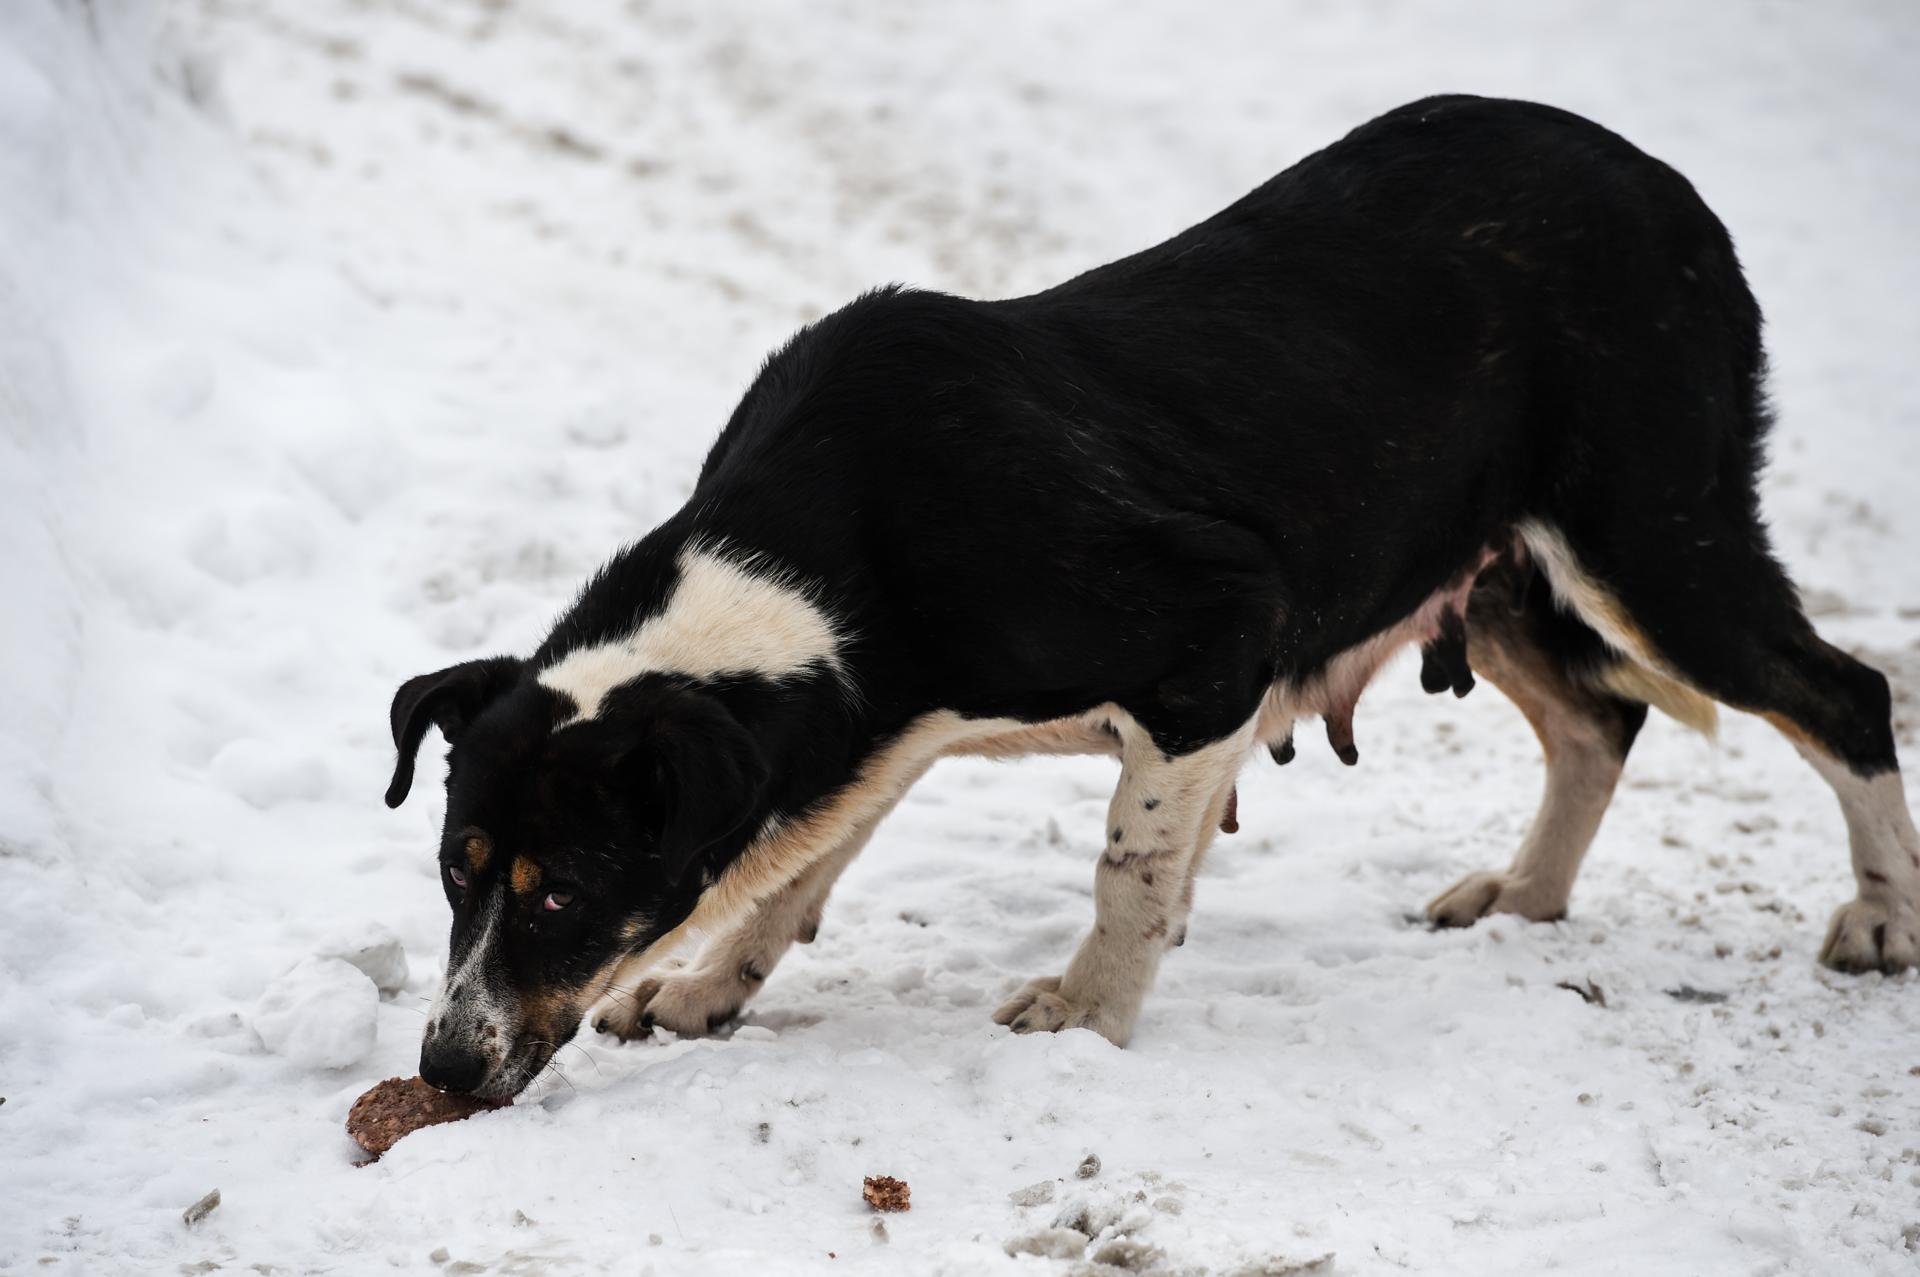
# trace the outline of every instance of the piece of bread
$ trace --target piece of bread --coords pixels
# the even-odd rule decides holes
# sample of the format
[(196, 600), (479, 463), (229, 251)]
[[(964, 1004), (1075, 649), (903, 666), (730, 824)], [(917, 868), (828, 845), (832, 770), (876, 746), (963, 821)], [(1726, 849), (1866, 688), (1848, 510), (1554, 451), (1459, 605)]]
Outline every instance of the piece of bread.
[(905, 1211), (910, 1210), (910, 1189), (906, 1182), (890, 1176), (868, 1176), (863, 1181), (863, 1198), (874, 1210), (886, 1212)]
[(359, 1146), (376, 1159), (406, 1134), (428, 1126), (461, 1120), (475, 1113), (503, 1106), (511, 1101), (492, 1101), (438, 1091), (419, 1077), (385, 1079), (354, 1101), (346, 1121), (346, 1130)]

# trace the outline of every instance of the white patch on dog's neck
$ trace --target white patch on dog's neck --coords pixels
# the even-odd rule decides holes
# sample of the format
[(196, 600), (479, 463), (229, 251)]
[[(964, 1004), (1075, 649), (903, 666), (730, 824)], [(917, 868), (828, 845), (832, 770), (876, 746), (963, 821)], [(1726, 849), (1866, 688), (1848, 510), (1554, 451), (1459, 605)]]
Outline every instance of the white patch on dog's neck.
[(569, 697), (579, 709), (569, 723), (595, 718), (608, 692), (646, 673), (672, 673), (697, 678), (745, 674), (781, 681), (818, 668), (841, 674), (840, 636), (832, 619), (813, 601), (804, 583), (755, 556), (727, 557), (723, 545), (695, 544), (684, 547), (678, 560), (679, 576), (665, 607), (623, 638), (571, 652), (538, 675), (539, 683)]

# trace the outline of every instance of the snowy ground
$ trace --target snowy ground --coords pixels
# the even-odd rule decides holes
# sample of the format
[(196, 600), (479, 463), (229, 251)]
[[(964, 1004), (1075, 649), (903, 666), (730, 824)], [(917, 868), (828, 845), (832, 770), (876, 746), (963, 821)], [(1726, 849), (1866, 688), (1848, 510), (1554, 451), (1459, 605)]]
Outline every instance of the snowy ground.
[[(203, 0), (163, 5), (12, 0), (0, 10), (0, 656), (0, 1272), (1063, 1272), (1290, 1273), (1328, 1254), (1327, 1273), (1914, 1273), (1920, 1244), (1920, 977), (1840, 979), (1812, 963), (1829, 910), (1852, 894), (1839, 815), (1819, 782), (1764, 725), (1733, 717), (1715, 746), (1658, 721), (1646, 733), (1565, 923), (1430, 934), (1407, 916), (1465, 870), (1504, 864), (1532, 812), (1541, 766), (1520, 717), (1490, 690), (1444, 704), (1396, 666), (1363, 704), (1357, 771), (1317, 747), (1242, 780), (1242, 830), (1211, 856), (1193, 924), (1125, 1052), (1084, 1033), (1014, 1038), (987, 1016), (1022, 978), (1058, 968), (1084, 928), (1110, 763), (945, 764), (915, 792), (839, 889), (818, 944), (792, 954), (730, 1039), (616, 1046), (585, 1035), (514, 1109), (418, 1135), (361, 1170), (339, 1122), (370, 1081), (411, 1072), (444, 941), (429, 802), (386, 812), (386, 700), (402, 677), (476, 654), (529, 648), (586, 570), (677, 506), (705, 447), (764, 352), (800, 322), (885, 279), (993, 296), (1023, 291), (1165, 237), (1379, 110), (1440, 89), (1539, 97), (1596, 116), (1685, 170), (1733, 229), (1770, 320), (1782, 422), (1767, 494), (1780, 544), (1827, 631), (1896, 678), (1908, 758), (1920, 757), (1920, 251), (1920, 15), (1908, 3), (1112, 6)], [(411, 972), (392, 997), (334, 966), (336, 1010), (304, 1046), (260, 1006), (270, 980), (379, 926), (401, 939)], [(909, 1180), (915, 1206), (876, 1234), (858, 1187), (873, 1172)], [(191, 1229), (180, 1211), (215, 1186), (224, 1203)]]

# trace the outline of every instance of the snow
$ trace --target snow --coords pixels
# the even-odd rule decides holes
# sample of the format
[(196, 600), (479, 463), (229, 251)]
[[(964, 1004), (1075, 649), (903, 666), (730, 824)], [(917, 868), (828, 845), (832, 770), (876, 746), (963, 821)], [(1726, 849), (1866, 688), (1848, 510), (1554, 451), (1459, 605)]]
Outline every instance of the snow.
[(407, 986), (410, 971), (404, 945), (393, 932), (377, 923), (363, 922), (346, 926), (331, 942), (321, 946), (318, 956), (343, 960), (358, 970), (383, 993), (398, 993)]
[(339, 1069), (359, 1062), (373, 1049), (376, 1039), (380, 990), (362, 969), (340, 957), (318, 956), (303, 959), (269, 983), (253, 1011), (250, 1023), (266, 1049), (311, 1069)]
[[(1357, 770), (1317, 748), (1243, 776), (1240, 832), (1209, 857), (1188, 944), (1171, 956), (1126, 1051), (1084, 1033), (1014, 1038), (988, 1016), (1025, 977), (1057, 971), (1086, 927), (1110, 762), (943, 763), (910, 797), (837, 891), (818, 942), (791, 954), (730, 1037), (617, 1045), (585, 1033), (515, 1107), (417, 1134), (366, 1169), (340, 1129), (349, 1102), (376, 1079), (414, 1072), (421, 1021), (445, 961), (433, 784), (388, 813), (386, 701), (403, 677), (477, 654), (528, 649), (588, 570), (672, 510), (758, 359), (799, 323), (889, 278), (981, 295), (1011, 295), (1161, 239), (1383, 108), (1443, 89), (1534, 96), (1592, 115), (1679, 166), (1732, 227), (1769, 320), (1780, 422), (1766, 494), (1779, 545), (1825, 631), (1892, 675), (1910, 758), (1920, 689), (1920, 306), (1911, 209), (1920, 206), (1920, 17), (1893, 0), (1816, 6), (1628, 3), (891, 6), (241, 0), (91, 6), (20, 0), (0, 7), (0, 763), (0, 1271), (548, 1272), (1071, 1272), (1077, 1263), (1213, 1272), (1369, 1272), (1912, 1273), (1920, 1240), (1920, 977), (1843, 979), (1812, 962), (1828, 914), (1852, 893), (1839, 814), (1820, 782), (1765, 725), (1731, 714), (1718, 744), (1650, 724), (1564, 922), (1431, 935), (1407, 916), (1465, 871), (1504, 864), (1530, 818), (1541, 775), (1536, 745), (1497, 693), (1426, 699), (1404, 661), (1363, 702)], [(914, 1208), (875, 1229), (859, 1188), (870, 1173), (908, 1180)], [(223, 1204), (191, 1228), (180, 1212), (217, 1186)], [(270, 1051), (270, 1009), (306, 1046)]]

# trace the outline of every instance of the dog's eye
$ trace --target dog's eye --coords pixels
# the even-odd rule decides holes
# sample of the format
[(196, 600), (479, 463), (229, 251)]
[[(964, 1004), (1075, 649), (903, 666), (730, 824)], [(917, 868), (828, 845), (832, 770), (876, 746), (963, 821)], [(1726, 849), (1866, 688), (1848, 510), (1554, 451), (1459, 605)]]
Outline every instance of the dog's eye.
[(448, 877), (455, 887), (464, 891), (468, 884), (467, 874), (458, 867), (449, 865), (447, 869)]
[(564, 910), (572, 903), (574, 898), (572, 894), (555, 892), (546, 895), (543, 902), (544, 908), (549, 911), (557, 911)]

